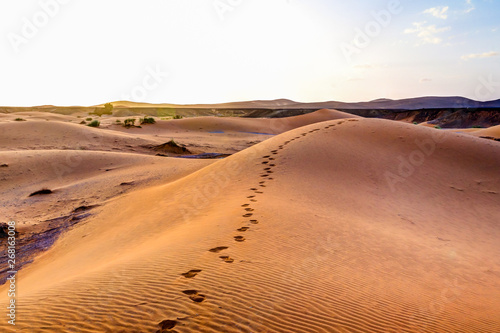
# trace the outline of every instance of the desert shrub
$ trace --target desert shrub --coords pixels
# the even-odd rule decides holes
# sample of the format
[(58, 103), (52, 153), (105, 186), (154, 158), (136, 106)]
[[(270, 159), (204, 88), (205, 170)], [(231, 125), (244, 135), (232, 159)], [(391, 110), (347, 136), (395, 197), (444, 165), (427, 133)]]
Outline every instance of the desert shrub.
[(442, 129), (441, 126), (437, 125), (433, 127), (437, 129)]
[(156, 120), (152, 117), (145, 117), (140, 120), (141, 125), (142, 124), (152, 124), (156, 123)]
[(104, 108), (95, 108), (93, 112), (89, 114), (94, 114), (98, 116), (101, 116), (105, 114), (110, 115), (112, 115), (113, 105), (110, 103), (106, 103), (104, 106)]
[(473, 128), (483, 128), (483, 126), (477, 125), (473, 126), (471, 127)]
[(15, 121), (25, 121), (25, 119), (21, 118), (16, 118)]
[(84, 120), (88, 121), (92, 121), (94, 119), (92, 118), (87, 118)]
[(118, 119), (114, 122), (119, 123), (121, 123), (121, 121), (122, 120)]
[(177, 114), (173, 116), (173, 119), (181, 119), (184, 117), (181, 115), (177, 115)]
[(123, 125), (124, 127), (129, 128), (135, 126), (135, 123), (136, 119), (134, 118), (129, 118), (124, 120)]
[(80, 124), (84, 124), (85, 126), (86, 122), (85, 119), (84, 121), (83, 119), (80, 123)]
[(93, 127), (98, 127), (100, 126), (100, 122), (98, 120), (94, 120), (88, 124), (88, 126)]
[(414, 121), (413, 123), (414, 125), (418, 125), (418, 122)]

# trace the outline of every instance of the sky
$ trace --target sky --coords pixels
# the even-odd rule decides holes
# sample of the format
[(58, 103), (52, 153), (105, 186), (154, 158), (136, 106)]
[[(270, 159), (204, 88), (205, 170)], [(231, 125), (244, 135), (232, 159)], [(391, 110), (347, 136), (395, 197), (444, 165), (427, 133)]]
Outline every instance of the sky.
[(0, 106), (62, 105), (93, 105), (120, 100), (155, 103), (191, 104), (286, 98), (302, 102), (339, 101), (347, 102), (366, 101), (382, 98), (397, 99), (424, 96), (462, 96), (477, 100), (500, 100), (500, 0), (384, 0), (129, 0), (0, 0)]

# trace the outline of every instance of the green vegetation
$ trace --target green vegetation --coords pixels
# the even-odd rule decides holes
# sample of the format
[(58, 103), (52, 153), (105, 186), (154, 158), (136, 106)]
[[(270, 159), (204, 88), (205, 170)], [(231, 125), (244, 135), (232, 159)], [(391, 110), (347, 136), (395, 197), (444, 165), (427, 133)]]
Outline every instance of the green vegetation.
[(181, 115), (177, 115), (177, 114), (173, 116), (173, 119), (181, 119), (184, 117)]
[(98, 116), (101, 116), (105, 114), (108, 115), (112, 115), (113, 105), (110, 103), (106, 103), (104, 106), (104, 108), (95, 108), (93, 112), (89, 113), (92, 114), (94, 114)]
[(414, 121), (413, 123), (414, 125), (418, 125), (418, 122)]
[(437, 129), (442, 129), (441, 126), (437, 125), (433, 127)]
[(93, 119), (94, 118), (89, 118), (91, 117), (84, 119), (87, 121), (92, 121)]
[(172, 117), (176, 115), (176, 109), (174, 108), (158, 108), (157, 111), (157, 116), (160, 117)]
[(121, 121), (122, 120), (118, 119), (114, 122), (119, 123), (121, 123)]
[(25, 119), (21, 118), (16, 118), (15, 121), (27, 121)]
[(87, 125), (87, 126), (94, 127), (98, 127), (100, 126), (100, 122), (98, 120), (94, 120)]
[(146, 116), (140, 120), (140, 123), (143, 124), (152, 124), (156, 123), (156, 120), (152, 117), (148, 117)]
[(134, 127), (135, 125), (135, 123), (136, 119), (134, 118), (127, 118), (129, 119), (125, 119), (123, 123), (123, 126), (127, 128)]
[(483, 126), (477, 125), (473, 126), (471, 127), (473, 128), (483, 128)]

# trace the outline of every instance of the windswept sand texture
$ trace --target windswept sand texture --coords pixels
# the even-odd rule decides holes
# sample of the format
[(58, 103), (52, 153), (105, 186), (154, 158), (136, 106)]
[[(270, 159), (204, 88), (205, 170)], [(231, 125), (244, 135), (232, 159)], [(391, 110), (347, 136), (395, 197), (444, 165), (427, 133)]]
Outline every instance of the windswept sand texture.
[[(205, 140), (212, 139), (208, 132), (218, 131), (227, 144), (242, 142), (231, 133), (250, 132), (276, 134), (223, 160), (195, 161), (166, 158), (129, 152), (87, 152), (88, 167), (76, 167), (62, 184), (43, 176), (43, 162), (52, 153), (54, 159), (64, 160), (70, 151), (15, 151), (12, 143), (0, 157), (9, 161), (1, 177), (12, 177), (5, 190), (28, 194), (39, 187), (50, 186), (57, 191), (42, 198), (47, 200), (68, 188), (78, 198), (80, 183), (89, 185), (82, 193), (93, 193), (91, 189), (99, 186), (106, 194), (95, 194), (98, 207), (91, 216), (62, 235), (53, 246), (20, 271), (17, 283), (18, 320), (15, 329), (1, 320), (1, 332), (333, 332), (500, 332), (500, 232), (499, 217), (500, 189), (500, 143), (464, 134), (384, 120), (356, 118), (344, 119), (343, 115), (329, 109), (312, 114), (279, 120), (257, 119), (188, 119), (162, 123), (129, 132), (101, 128), (103, 147), (113, 147), (118, 136), (134, 148), (164, 131), (176, 133), (172, 126)], [(120, 194), (109, 189), (122, 179), (134, 180), (141, 170), (148, 170), (159, 179)], [(15, 172), (36, 168), (37, 188)], [(0, 288), (0, 307), (6, 308), (6, 285)], [(31, 154), (33, 163), (20, 166)], [(105, 171), (111, 164), (119, 169)]]

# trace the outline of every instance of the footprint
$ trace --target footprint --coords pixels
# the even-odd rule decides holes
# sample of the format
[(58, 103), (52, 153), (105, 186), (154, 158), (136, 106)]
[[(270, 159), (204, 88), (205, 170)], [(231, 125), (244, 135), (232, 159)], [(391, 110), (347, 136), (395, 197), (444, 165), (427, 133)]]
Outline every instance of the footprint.
[(274, 150), (270, 152), (275, 153), (279, 151), (277, 150)]
[(269, 162), (270, 161), (266, 161), (262, 162), (262, 164), (268, 164)]
[(265, 171), (271, 170), (271, 167), (266, 167), (268, 168), (264, 168)]
[(242, 242), (246, 239), (242, 236), (234, 236), (235, 241)]
[(252, 208), (245, 208), (245, 210), (251, 212), (249, 211), (254, 211), (254, 209)]
[(256, 188), (250, 188), (250, 190), (254, 191), (258, 189)]
[(270, 170), (266, 172), (268, 173), (269, 174), (273, 173), (274, 172)]
[(221, 258), (224, 262), (229, 263), (233, 263), (234, 261), (235, 260), (228, 256), (221, 256), (218, 258)]
[(228, 249), (228, 247), (224, 246), (219, 246), (221, 247), (216, 247), (209, 250), (209, 251), (214, 253), (218, 253), (224, 250)]
[[(275, 178), (268, 178), (268, 180), (273, 180)], [(257, 193), (257, 192), (256, 191), (256, 193)]]
[(258, 224), (259, 223), (258, 220), (251, 220), (249, 221), (253, 224)]
[(262, 158), (269, 158), (271, 156), (269, 155), (265, 155), (267, 156), (263, 156)]
[[(259, 191), (255, 191), (255, 193), (259, 194), (263, 194), (265, 192)], [(270, 179), (272, 179), (271, 177)]]
[(206, 297), (204, 296), (206, 295), (199, 294), (197, 290), (187, 290), (183, 291), (184, 294), (189, 295), (189, 298), (194, 302), (200, 303), (204, 301)]
[(261, 177), (268, 177), (268, 174), (263, 174), (265, 175), (261, 175)]
[(260, 184), (262, 185), (258, 185), (261, 187), (266, 187), (266, 185)]
[(252, 199), (249, 201), (256, 202), (258, 201), (256, 199)]
[(195, 269), (196, 270), (191, 270), (185, 273), (180, 274), (187, 278), (192, 278), (196, 276), (196, 275), (202, 271), (203, 270)]
[(269, 164), (269, 166), (273, 167), (277, 166), (274, 164)]
[(248, 196), (247, 198), (254, 198), (256, 196), (254, 195), (250, 195), (252, 196)]
[(245, 214), (242, 216), (246, 218), (246, 217), (250, 217), (254, 214), (252, 213), (249, 213)]
[(161, 330), (169, 330), (175, 327), (177, 323), (177, 321), (173, 320), (164, 320), (158, 324)]
[(247, 207), (251, 205), (249, 204), (245, 204), (241, 205), (241, 207)]
[(263, 184), (267, 181), (260, 181), (259, 184)]
[(248, 227), (242, 227), (238, 229), (237, 230), (237, 231), (241, 232), (245, 232), (250, 228)]
[(275, 160), (275, 158), (269, 158), (270, 161)]

